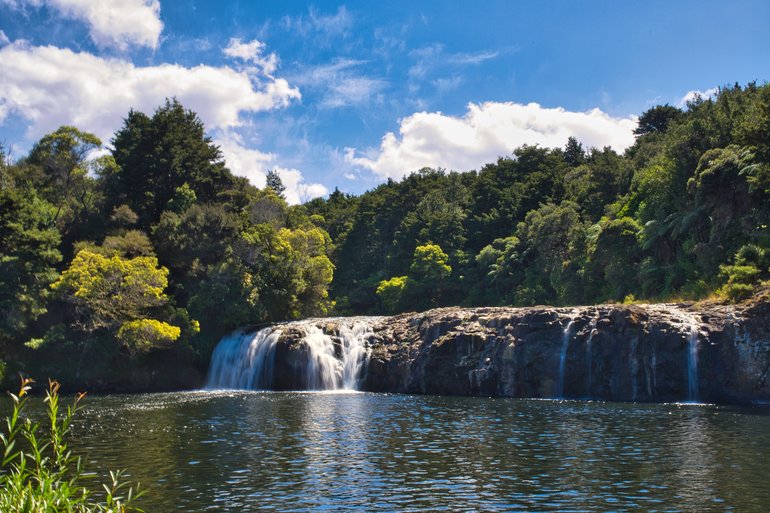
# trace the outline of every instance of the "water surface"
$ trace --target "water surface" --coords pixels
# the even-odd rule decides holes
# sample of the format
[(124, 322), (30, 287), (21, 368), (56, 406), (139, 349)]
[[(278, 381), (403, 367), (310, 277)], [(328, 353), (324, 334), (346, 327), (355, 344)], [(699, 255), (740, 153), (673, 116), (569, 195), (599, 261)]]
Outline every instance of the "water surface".
[(770, 511), (770, 418), (766, 410), (690, 405), (643, 405), (592, 402), (467, 398), (348, 393), (194, 392), (190, 393), (89, 397), (76, 423), (73, 449), (89, 453), (89, 469), (123, 468), (150, 490), (140, 503), (149, 513), (180, 511), (556, 511), (723, 512)]

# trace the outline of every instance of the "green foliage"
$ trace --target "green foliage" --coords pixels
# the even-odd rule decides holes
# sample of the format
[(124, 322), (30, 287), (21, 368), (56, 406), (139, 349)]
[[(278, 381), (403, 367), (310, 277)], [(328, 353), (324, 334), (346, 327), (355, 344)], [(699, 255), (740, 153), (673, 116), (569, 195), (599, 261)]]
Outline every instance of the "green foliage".
[(334, 267), (327, 255), (330, 240), (325, 232), (318, 228), (310, 227), (306, 229), (291, 230), (283, 227), (275, 233), (270, 242), (270, 266), (266, 270), (268, 287), (264, 290), (265, 300), (273, 312), (278, 311), (286, 312), (292, 318), (326, 314), (332, 305), (328, 298), (328, 287), (332, 280)]
[(154, 256), (154, 249), (150, 240), (144, 232), (137, 230), (129, 230), (119, 235), (110, 235), (106, 237), (101, 247), (108, 253), (116, 254), (122, 257), (131, 258), (141, 256)]
[(197, 196), (194, 190), (186, 182), (181, 186), (176, 188), (172, 197), (168, 204), (168, 210), (179, 213), (184, 212), (195, 204), (197, 200)]
[(735, 255), (735, 265), (720, 265), (720, 276), (728, 280), (718, 292), (733, 301), (738, 301), (750, 296), (759, 282), (770, 278), (770, 250), (754, 244), (748, 244), (741, 247)]
[(166, 323), (152, 319), (139, 319), (123, 323), (119, 329), (116, 336), (130, 354), (135, 355), (148, 352), (155, 349), (168, 347), (179, 338), (181, 331), (179, 327), (170, 325)]
[[(263, 190), (230, 173), (197, 115), (171, 99), (149, 116), (132, 110), (113, 140), (113, 153), (88, 162), (84, 155), (101, 144), (94, 136), (66, 126), (42, 138), (27, 158), (11, 163), (0, 153), (0, 353), (13, 368), (39, 368), (41, 373), (98, 361), (105, 373), (130, 375), (153, 360), (194, 361), (202, 373), (215, 340), (239, 325), (334, 313), (394, 312), (444, 305), (549, 304), (704, 297), (715, 291), (738, 301), (770, 276), (770, 85), (725, 86), (711, 99), (697, 98), (681, 110), (664, 104), (641, 114), (635, 144), (621, 156), (608, 148), (586, 148), (573, 136), (563, 149), (523, 146), (476, 171), (456, 172), (425, 168), (355, 197), (338, 191), (303, 205), (288, 206), (279, 176), (272, 171)], [(201, 319), (200, 331), (190, 316)]]
[(0, 190), (0, 342), (22, 334), (27, 326), (47, 310), (46, 305), (50, 284), (57, 278), (56, 265), (62, 259), (58, 248), (60, 235), (53, 225), (55, 209), (51, 204), (39, 198), (33, 190)]
[(127, 259), (116, 255), (108, 258), (100, 254), (85, 250), (77, 254), (70, 265), (52, 286), (53, 290), (74, 306), (77, 316), (77, 325), (88, 333), (101, 329), (116, 331), (123, 323), (144, 317), (153, 310), (166, 304), (169, 298), (163, 293), (167, 285), (168, 269), (159, 266), (155, 257), (138, 257)]
[(546, 303), (550, 299), (560, 303), (572, 303), (580, 301), (583, 290), (580, 268), (585, 257), (586, 229), (580, 217), (578, 205), (569, 201), (565, 201), (558, 205), (548, 203), (528, 213), (525, 219), (517, 228), (517, 236), (526, 249), (522, 252), (522, 261), (524, 265), (524, 287), (517, 292), (517, 301), (526, 304)]
[(105, 186), (108, 192), (108, 212), (115, 206), (126, 203), (138, 215), (140, 227), (147, 229), (159, 219), (162, 213), (170, 208), (176, 211), (183, 211), (184, 203), (192, 197), (184, 190), (185, 183), (194, 194), (197, 201), (204, 203), (214, 201), (219, 194), (237, 187), (237, 182), (225, 166), (219, 150), (205, 134), (203, 123), (194, 112), (186, 109), (174, 98), (155, 111), (151, 117), (139, 112), (131, 111), (112, 141), (114, 158), (117, 165), (117, 170), (104, 176)]
[(727, 277), (727, 283), (722, 287), (721, 292), (734, 302), (743, 299), (753, 294), (754, 286), (761, 271), (752, 265), (733, 265), (731, 266), (722, 266), (721, 271), (722, 275)]
[(110, 218), (113, 223), (120, 227), (125, 227), (133, 225), (138, 221), (138, 215), (127, 205), (123, 204), (114, 208)]
[(640, 263), (642, 252), (640, 241), (642, 234), (642, 227), (638, 222), (628, 216), (618, 219), (604, 219), (597, 225), (598, 231), (589, 247), (589, 259), (587, 267), (592, 279), (595, 297), (600, 299), (620, 300), (627, 296), (635, 296), (631, 291), (638, 290), (638, 281), (636, 277), (636, 271)]
[(644, 112), (639, 118), (638, 123), (638, 127), (634, 130), (634, 134), (638, 136), (649, 134), (665, 133), (671, 123), (681, 119), (683, 112), (679, 109), (666, 104), (662, 106), (656, 106)]
[(451, 267), (447, 264), (448, 256), (439, 245), (429, 243), (415, 248), (413, 259), (410, 267), (411, 277), (417, 281), (426, 283), (437, 284), (448, 277), (452, 271)]
[(574, 137), (570, 136), (564, 150), (564, 161), (571, 167), (576, 167), (584, 163), (586, 158), (585, 150), (580, 142)]
[(266, 177), (266, 187), (272, 191), (280, 198), (285, 199), (284, 193), (286, 188), (277, 172), (273, 170), (268, 170)]
[(65, 413), (60, 415), (59, 396), (60, 385), (52, 380), (46, 393), (47, 417), (43, 426), (24, 416), (31, 380), (23, 380), (18, 394), (10, 394), (13, 402), (12, 412), (5, 420), (5, 428), (0, 436), (3, 449), (2, 470), (0, 474), (0, 511), (7, 513), (47, 513), (52, 512), (95, 513), (122, 513), (130, 511), (142, 511), (133, 507), (133, 503), (141, 494), (138, 485), (134, 487), (123, 481), (122, 471), (110, 472), (110, 483), (101, 485), (105, 494), (104, 499), (96, 499), (94, 492), (83, 484), (89, 476), (85, 472), (81, 458), (74, 456), (68, 447), (72, 419), (79, 409), (84, 394), (79, 394), (72, 405), (67, 407)]
[(407, 276), (401, 276), (399, 277), (394, 277), (388, 280), (384, 280), (379, 283), (376, 290), (376, 293), (382, 302), (383, 308), (387, 313), (393, 313), (397, 312), (403, 296), (408, 280)]
[(73, 194), (77, 195), (77, 189), (83, 187), (83, 182), (87, 181), (87, 170), (85, 164), (88, 154), (101, 146), (101, 141), (93, 134), (82, 132), (75, 127), (63, 126), (56, 131), (43, 137), (32, 149), (27, 160), (28, 164), (39, 168), (40, 175), (36, 177), (37, 181), (36, 186), (46, 199), (57, 206), (56, 217), (60, 215), (67, 201)]

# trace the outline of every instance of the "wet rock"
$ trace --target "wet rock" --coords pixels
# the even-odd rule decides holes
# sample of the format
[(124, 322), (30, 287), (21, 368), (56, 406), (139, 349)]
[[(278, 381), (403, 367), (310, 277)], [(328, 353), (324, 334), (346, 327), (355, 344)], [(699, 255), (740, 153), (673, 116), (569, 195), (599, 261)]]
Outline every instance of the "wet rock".
[[(749, 308), (718, 306), (696, 308), (691, 305), (645, 305), (572, 308), (448, 308), (381, 319), (375, 327), (370, 343), (371, 358), (361, 385), (364, 390), (387, 392), (494, 396), (587, 398), (629, 401), (673, 401), (692, 400), (725, 403), (770, 400), (770, 305), (763, 303)], [(571, 323), (571, 328), (565, 345), (565, 328)], [(697, 361), (693, 362), (692, 343)]]

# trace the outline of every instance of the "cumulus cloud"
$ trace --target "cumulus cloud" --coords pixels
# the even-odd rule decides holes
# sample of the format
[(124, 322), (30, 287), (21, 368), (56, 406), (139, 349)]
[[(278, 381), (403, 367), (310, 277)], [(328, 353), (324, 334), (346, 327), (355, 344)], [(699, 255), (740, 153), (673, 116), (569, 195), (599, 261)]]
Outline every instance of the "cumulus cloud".
[(596, 108), (586, 112), (573, 112), (560, 108), (545, 108), (535, 103), (526, 104), (493, 102), (479, 104), (470, 103), (464, 117), (455, 117), (436, 112), (419, 112), (400, 120), (399, 135), (389, 132), (383, 137), (379, 148), (361, 153), (348, 148), (345, 158), (350, 163), (369, 170), (383, 178), (398, 178), (423, 167), (439, 167), (461, 171), (475, 169), (504, 155), (510, 155), (514, 149), (525, 144), (549, 147), (563, 147), (570, 136), (574, 136), (585, 145), (599, 147), (609, 146), (620, 152), (634, 143), (633, 129), (637, 126), (636, 117), (614, 118)]
[(140, 67), (121, 59), (105, 58), (50, 46), (30, 47), (22, 43), (17, 42), (0, 48), (0, 105), (5, 105), (5, 111), (0, 113), (0, 124), (11, 111), (29, 121), (27, 137), (38, 137), (64, 124), (70, 124), (108, 139), (120, 125), (130, 108), (150, 113), (168, 97), (176, 97), (184, 105), (197, 113), (209, 129), (228, 128), (242, 125), (242, 113), (265, 111), (286, 106), (293, 100), (300, 98), (300, 92), (284, 79), (258, 76), (251, 71), (201, 65), (190, 68), (174, 64)]
[(697, 99), (697, 98), (701, 98), (705, 100), (714, 97), (718, 92), (718, 88), (714, 87), (703, 91), (697, 90), (693, 90), (688, 92), (677, 102), (677, 106), (681, 108), (686, 107), (688, 103)]
[(296, 204), (303, 203), (317, 197), (323, 196), (329, 193), (328, 189), (324, 185), (317, 183), (305, 183), (302, 174), (298, 169), (275, 167), (273, 169), (279, 176), (286, 189), (284, 193), (286, 199), (289, 204)]
[(88, 26), (91, 39), (100, 47), (113, 47), (124, 50), (133, 45), (157, 48), (163, 24), (160, 18), (160, 4), (158, 0), (111, 0), (107, 1), (93, 0), (17, 0), (8, 2), (4, 2), (11, 7), (20, 8), (24, 5), (35, 7), (45, 5), (58, 11), (62, 16), (83, 21)]
[(239, 59), (245, 62), (251, 62), (258, 66), (264, 74), (271, 75), (276, 70), (278, 62), (278, 57), (274, 52), (267, 55), (263, 55), (266, 48), (266, 44), (257, 40), (253, 40), (243, 44), (239, 38), (231, 38), (227, 47), (223, 49), (223, 53), (227, 56), (235, 59)]
[(246, 147), (243, 138), (237, 133), (230, 131), (224, 131), (214, 139), (214, 143), (219, 146), (228, 167), (235, 175), (241, 176), (247, 178), (251, 183), (257, 187), (262, 188), (266, 185), (266, 173), (271, 163), (275, 161), (276, 156), (271, 153), (265, 153), (258, 150)]
[(268, 169), (277, 172), (286, 188), (285, 196), (289, 204), (299, 204), (314, 198), (328, 194), (327, 188), (317, 183), (306, 183), (302, 174), (299, 170), (292, 168), (286, 168), (276, 165), (278, 158), (275, 154), (262, 152), (246, 146), (242, 137), (234, 131), (225, 130), (214, 141), (220, 148), (229, 169), (236, 175), (245, 177), (254, 185), (261, 188), (266, 185), (266, 176)]

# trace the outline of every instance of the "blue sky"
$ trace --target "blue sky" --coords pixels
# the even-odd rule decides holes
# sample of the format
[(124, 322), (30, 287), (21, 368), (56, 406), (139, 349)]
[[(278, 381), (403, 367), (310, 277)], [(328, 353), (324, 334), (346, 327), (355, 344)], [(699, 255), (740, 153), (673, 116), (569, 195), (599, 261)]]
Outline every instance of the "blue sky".
[(610, 146), (620, 151), (632, 143), (635, 117), (657, 103), (679, 104), (696, 90), (707, 96), (719, 85), (769, 80), (770, 68), (770, 2), (649, 1), (645, 2), (506, 1), (272, 2), (173, 2), (166, 0), (0, 0), (0, 140), (19, 157), (42, 135), (68, 123), (101, 136), (107, 145), (130, 108), (150, 112), (172, 95), (201, 116), (232, 170), (262, 186), (267, 169), (277, 169), (289, 188), (289, 199), (295, 203), (334, 189), (357, 193), (424, 166), (464, 171), (477, 168), (525, 143), (560, 147), (571, 134), (589, 146)]

